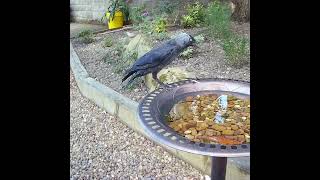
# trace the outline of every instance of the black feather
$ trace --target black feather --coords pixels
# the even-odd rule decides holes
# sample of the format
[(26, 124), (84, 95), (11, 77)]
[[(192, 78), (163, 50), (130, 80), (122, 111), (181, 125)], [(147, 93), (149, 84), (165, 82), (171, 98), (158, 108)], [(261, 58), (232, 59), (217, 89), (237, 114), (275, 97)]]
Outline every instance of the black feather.
[[(138, 59), (127, 72), (122, 81), (123, 82), (128, 78), (133, 75), (133, 77), (129, 80), (128, 84), (130, 84), (133, 80), (134, 79), (138, 77), (143, 76), (149, 73), (156, 73), (160, 71), (160, 70), (172, 62), (175, 57), (186, 48), (194, 42), (183, 44), (181, 48), (181, 42), (180, 40), (180, 45), (178, 44), (177, 43), (175, 39), (171, 39), (163, 44), (159, 47), (153, 49)], [(194, 40), (194, 38), (189, 35), (192, 40)]]

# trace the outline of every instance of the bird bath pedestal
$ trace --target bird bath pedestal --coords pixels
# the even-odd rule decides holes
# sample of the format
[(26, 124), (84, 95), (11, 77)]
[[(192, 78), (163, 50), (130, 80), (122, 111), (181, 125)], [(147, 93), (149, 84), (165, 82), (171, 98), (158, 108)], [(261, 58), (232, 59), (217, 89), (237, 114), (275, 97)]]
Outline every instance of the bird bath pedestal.
[(168, 126), (165, 120), (171, 109), (176, 103), (184, 99), (188, 96), (191, 96), (222, 93), (231, 94), (240, 98), (250, 98), (250, 83), (242, 81), (223, 79), (203, 79), (196, 82), (190, 80), (182, 81), (175, 83), (169, 84), (169, 88), (165, 88), (161, 87), (148, 94), (139, 104), (139, 120), (143, 128), (150, 136), (153, 140), (159, 143), (173, 148), (191, 153), (210, 156), (212, 157), (211, 176), (211, 180), (224, 180), (226, 173), (227, 157), (235, 157), (250, 156), (250, 144), (232, 145), (209, 144), (190, 141), (190, 140), (180, 135)]

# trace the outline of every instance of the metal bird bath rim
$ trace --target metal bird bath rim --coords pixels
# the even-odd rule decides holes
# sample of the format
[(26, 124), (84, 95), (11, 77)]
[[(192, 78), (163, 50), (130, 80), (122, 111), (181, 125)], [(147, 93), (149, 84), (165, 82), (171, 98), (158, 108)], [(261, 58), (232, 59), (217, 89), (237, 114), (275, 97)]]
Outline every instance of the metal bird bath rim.
[(212, 163), (211, 173), (212, 179), (217, 180), (225, 179), (225, 173), (226, 169), (227, 157), (237, 157), (250, 156), (250, 144), (232, 145), (210, 144), (194, 142), (180, 135), (167, 125), (165, 116), (168, 115), (172, 107), (178, 102), (184, 99), (188, 96), (193, 96), (209, 94), (231, 94), (240, 98), (250, 98), (250, 83), (245, 81), (227, 79), (209, 78), (205, 79), (196, 80), (197, 82), (190, 80), (186, 80), (169, 84), (167, 89), (161, 87), (148, 94), (139, 104), (138, 110), (139, 120), (142, 127), (150, 136), (154, 140), (159, 143), (173, 148), (191, 153), (212, 156), (212, 160), (216, 163)]

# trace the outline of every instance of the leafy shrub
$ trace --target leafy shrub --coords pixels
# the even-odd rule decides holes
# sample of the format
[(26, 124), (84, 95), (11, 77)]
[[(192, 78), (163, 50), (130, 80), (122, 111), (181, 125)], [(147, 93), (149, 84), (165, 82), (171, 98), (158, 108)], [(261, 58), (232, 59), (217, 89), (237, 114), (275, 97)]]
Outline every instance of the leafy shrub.
[(93, 32), (90, 30), (84, 29), (86, 30), (82, 30), (78, 33), (77, 37), (80, 41), (81, 42), (88, 44), (93, 42), (94, 41), (93, 36)]
[(112, 42), (111, 36), (110, 38), (109, 36), (105, 38), (103, 44), (104, 47), (111, 47), (113, 44), (113, 40)]
[(231, 35), (231, 31), (230, 27), (231, 21), (231, 11), (229, 7), (225, 4), (222, 3), (218, 1), (214, 1), (214, 2), (209, 4), (207, 10), (206, 23), (209, 27), (209, 32), (211, 36), (218, 38), (226, 38)]
[(228, 61), (226, 62), (230, 65), (238, 68), (249, 63), (249, 42), (246, 38), (235, 36), (233, 36), (223, 40), (223, 48), (224, 50)]
[(191, 58), (193, 54), (194, 51), (193, 50), (191, 47), (189, 47), (179, 55), (184, 58)]
[(187, 8), (187, 15), (182, 16), (182, 18), (181, 23), (183, 27), (193, 27), (198, 26), (204, 22), (205, 18), (205, 9), (203, 5), (198, 2), (196, 2), (191, 5), (188, 5)]

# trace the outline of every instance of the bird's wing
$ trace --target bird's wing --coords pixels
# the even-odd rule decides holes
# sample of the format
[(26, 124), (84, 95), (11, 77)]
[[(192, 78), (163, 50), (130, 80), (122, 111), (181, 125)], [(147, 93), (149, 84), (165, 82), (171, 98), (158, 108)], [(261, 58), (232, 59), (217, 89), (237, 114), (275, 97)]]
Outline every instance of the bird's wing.
[(155, 49), (147, 53), (135, 62), (134, 66), (139, 69), (143, 69), (155, 67), (157, 66), (169, 58), (171, 58), (175, 51), (176, 46), (170, 45), (166, 45), (168, 46), (163, 46)]

